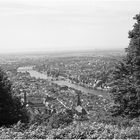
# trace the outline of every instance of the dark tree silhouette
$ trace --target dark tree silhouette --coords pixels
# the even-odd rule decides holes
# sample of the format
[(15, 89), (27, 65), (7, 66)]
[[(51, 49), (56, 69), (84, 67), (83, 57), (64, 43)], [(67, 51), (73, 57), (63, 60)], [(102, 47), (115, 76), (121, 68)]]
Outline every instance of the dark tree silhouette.
[(126, 48), (126, 55), (124, 59), (116, 66), (114, 73), (114, 81), (111, 92), (112, 93), (112, 97), (114, 101), (114, 105), (112, 111), (113, 115), (119, 115), (131, 117), (136, 117), (140, 115), (140, 14), (137, 14), (134, 18), (135, 21), (136, 19), (136, 22), (133, 27), (133, 28), (129, 33), (130, 42), (128, 48)]
[(24, 121), (24, 122), (28, 120), (27, 114), (26, 113), (26, 109), (22, 106), (20, 101), (18, 97), (14, 96), (14, 95), (12, 91), (12, 85), (5, 72), (0, 68), (0, 126), (3, 125), (10, 125), (15, 123), (19, 121)]

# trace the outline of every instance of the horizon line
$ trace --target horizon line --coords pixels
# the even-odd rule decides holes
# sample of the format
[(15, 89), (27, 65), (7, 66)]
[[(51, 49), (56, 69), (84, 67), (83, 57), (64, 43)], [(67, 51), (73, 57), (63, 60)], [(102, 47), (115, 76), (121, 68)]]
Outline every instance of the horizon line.
[(79, 53), (77, 52), (82, 53), (86, 52), (84, 53), (89, 52), (96, 52), (100, 51), (98, 52), (105, 51), (120, 51), (124, 52), (125, 50), (125, 48), (112, 48), (114, 49), (110, 48), (92, 48), (94, 49), (89, 49), (75, 50), (52, 50), (38, 51), (30, 51), (32, 50), (28, 51), (26, 51), (22, 52), (24, 51), (10, 52), (0, 52), (0, 55), (24, 55), (39, 54), (48, 54), (52, 53), (50, 54), (55, 53), (59, 53), (57, 54), (62, 53)]

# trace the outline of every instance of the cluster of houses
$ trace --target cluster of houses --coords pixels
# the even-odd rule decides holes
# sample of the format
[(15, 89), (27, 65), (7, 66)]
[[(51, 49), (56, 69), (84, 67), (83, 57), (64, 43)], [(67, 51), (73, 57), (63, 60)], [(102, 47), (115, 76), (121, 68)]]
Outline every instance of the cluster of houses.
[[(109, 88), (108, 83), (110, 79), (105, 76), (109, 74), (108, 72), (114, 63), (114, 62), (111, 58), (106, 56), (107, 57), (92, 57), (87, 56), (83, 57), (71, 57), (64, 59), (59, 58), (55, 59), (55, 58), (53, 59), (49, 62), (45, 64), (41, 64), (45, 67), (41, 67), (41, 65), (35, 68), (41, 72), (48, 73), (50, 77), (51, 76), (56, 80), (69, 80), (70, 83), (78, 84), (84, 87), (90, 88), (97, 89), (99, 88), (103, 90), (107, 90)], [(104, 73), (106, 74), (103, 74)], [(105, 77), (107, 78), (104, 78)]]
[[(47, 114), (52, 114), (67, 108), (72, 109), (74, 109), (75, 114), (78, 116), (87, 116), (87, 108), (85, 108), (85, 104), (83, 107), (83, 104), (80, 98), (81, 95), (72, 89), (71, 89), (66, 86), (61, 86), (57, 87), (57, 85), (51, 83), (46, 80), (40, 79), (36, 79), (30, 76), (28, 73), (24, 73), (24, 74), (19, 72), (16, 76), (15, 81), (16, 85), (19, 89), (23, 89), (24, 90), (20, 91), (23, 95), (21, 100), (26, 107), (32, 112), (30, 113), (40, 113), (45, 110)], [(74, 108), (72, 108), (73, 104), (74, 104)], [(74, 95), (76, 94), (77, 96)]]
[(76, 106), (73, 108), (71, 108), (65, 104), (60, 99), (47, 95), (43, 97), (27, 96), (27, 94), (25, 91), (21, 99), (21, 100), (23, 103), (23, 105), (27, 107), (30, 112), (30, 113), (34, 114), (43, 113), (45, 110), (45, 114), (46, 113), (50, 115), (56, 113), (60, 112), (59, 111), (56, 106), (61, 106), (59, 105), (63, 106), (64, 111), (66, 109), (70, 109), (70, 110), (74, 109), (74, 113), (79, 117), (87, 117), (87, 113), (88, 114), (86, 110), (82, 105), (81, 98), (80, 100), (80, 95), (81, 94), (77, 93), (77, 97)]

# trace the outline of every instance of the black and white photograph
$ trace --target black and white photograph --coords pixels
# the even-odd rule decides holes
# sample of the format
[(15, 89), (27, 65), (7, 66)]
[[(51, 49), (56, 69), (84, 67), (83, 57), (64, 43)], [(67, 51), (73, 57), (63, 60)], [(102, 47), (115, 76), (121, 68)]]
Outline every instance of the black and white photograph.
[(140, 139), (140, 0), (0, 0), (0, 139), (91, 139)]

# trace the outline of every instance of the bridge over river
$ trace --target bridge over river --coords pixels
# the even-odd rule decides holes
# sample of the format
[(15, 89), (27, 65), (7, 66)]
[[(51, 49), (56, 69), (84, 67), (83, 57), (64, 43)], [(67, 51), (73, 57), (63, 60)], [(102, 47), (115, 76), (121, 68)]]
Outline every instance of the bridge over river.
[(17, 70), (17, 72), (22, 72), (22, 73), (26, 72), (30, 73), (31, 78), (32, 77), (35, 77), (36, 79), (40, 78), (41, 79), (45, 79), (50, 81), (51, 82), (61, 86), (65, 85), (66, 86), (70, 87), (74, 89), (79, 90), (84, 93), (87, 94), (85, 93), (89, 93), (104, 97), (105, 98), (110, 99), (110, 96), (108, 92), (107, 91), (99, 90), (95, 90), (88, 88), (80, 86), (76, 84), (71, 83), (66, 80), (52, 80), (54, 81), (50, 80), (53, 78), (49, 76), (47, 76), (47, 75), (34, 70), (33, 71), (33, 66), (28, 66), (24, 67), (19, 67)]

